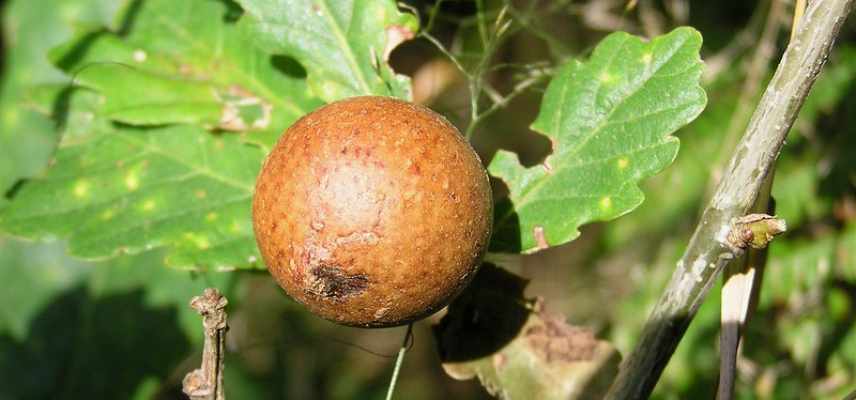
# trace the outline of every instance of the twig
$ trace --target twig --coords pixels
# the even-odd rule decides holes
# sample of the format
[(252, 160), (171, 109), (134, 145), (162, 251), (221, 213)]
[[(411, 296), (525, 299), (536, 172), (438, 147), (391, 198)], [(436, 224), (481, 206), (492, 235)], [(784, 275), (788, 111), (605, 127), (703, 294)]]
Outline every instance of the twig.
[(404, 340), (396, 358), (392, 376), (390, 380), (386, 397), (386, 400), (392, 400), (395, 387), (396, 386), (400, 370), (403, 363), (403, 360), (412, 338), (412, 323), (408, 325), (408, 326)]
[[(730, 400), (734, 397), (737, 361), (741, 347), (743, 333), (757, 306), (767, 259), (767, 250), (763, 249), (751, 249), (741, 258), (724, 268), (721, 294), (720, 366), (720, 374), (717, 395), (717, 400)], [(774, 167), (767, 175), (753, 207), (754, 212), (775, 213), (775, 202), (770, 198), (775, 171)], [(798, 22), (805, 8), (805, 0), (797, 0), (793, 14), (793, 21), (790, 34), (791, 41), (797, 30)], [(778, 1), (771, 5), (770, 14), (764, 31), (766, 36), (771, 23), (776, 24), (782, 7)], [(755, 57), (763, 51), (761, 47), (765, 47), (763, 38)], [(743, 89), (750, 89), (748, 81), (751, 77), (751, 72)], [(769, 62), (764, 61), (764, 70)]]
[(223, 376), (225, 341), (225, 336), (228, 329), (227, 318), (225, 308), (228, 303), (227, 299), (215, 288), (206, 288), (201, 296), (194, 297), (190, 303), (190, 307), (197, 311), (203, 318), (203, 325), (205, 336), (201, 367), (188, 373), (183, 380), (183, 392), (189, 396), (191, 400), (225, 400)]
[(500, 97), (486, 110), (479, 115), (475, 122), (472, 123), (467, 129), (474, 130), (478, 124), (483, 120), (497, 111), (505, 107), (515, 98), (531, 87), (541, 82), (547, 78), (553, 75), (549, 72), (535, 72), (533, 75), (518, 83), (514, 87), (507, 95)]
[[(750, 248), (744, 255), (725, 267), (723, 274), (723, 283), (721, 291), (720, 334), (720, 373), (716, 400), (732, 400), (734, 393), (734, 385), (736, 377), (737, 362), (742, 337), (744, 330), (755, 310), (760, 293), (764, 270), (767, 258), (766, 246), (760, 249)], [(753, 212), (766, 212), (771, 214), (775, 212), (771, 197), (771, 191), (775, 170), (770, 170), (753, 207)], [(783, 222), (779, 229), (779, 233), (785, 229)]]
[(799, 21), (803, 14), (805, 10), (806, 6), (806, 0), (796, 0), (794, 7), (791, 32), (791, 40), (797, 31)]
[(607, 399), (644, 399), (649, 396), (671, 356), (711, 286), (722, 269), (745, 251), (727, 240), (735, 220), (744, 216), (753, 204), (765, 179), (780, 151), (785, 138), (813, 84), (826, 61), (836, 36), (853, 5), (854, 0), (816, 0), (810, 4), (801, 20), (799, 30), (785, 52), (773, 78), (766, 90), (728, 167), (698, 225), (673, 275), (644, 328), (641, 338), (633, 351), (624, 362), (615, 381), (607, 395)]

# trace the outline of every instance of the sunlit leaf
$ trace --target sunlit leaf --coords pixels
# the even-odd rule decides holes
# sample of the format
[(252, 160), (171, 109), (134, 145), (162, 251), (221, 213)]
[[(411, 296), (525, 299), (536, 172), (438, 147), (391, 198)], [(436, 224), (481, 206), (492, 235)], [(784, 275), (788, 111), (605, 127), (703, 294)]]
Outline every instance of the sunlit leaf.
[(70, 38), (72, 34), (72, 26), (76, 24), (104, 24), (113, 27), (118, 24), (116, 15), (128, 0), (67, 0), (59, 4), (52, 0), (12, 1), (2, 9), (2, 23), (5, 53), (0, 59), (4, 62), (0, 84), (0, 148), (3, 152), (0, 162), (0, 208), (6, 201), (4, 194), (16, 180), (35, 174), (45, 166), (54, 148), (57, 137), (55, 126), (46, 113), (33, 109), (27, 99), (30, 85), (46, 83), (67, 83), (68, 79), (49, 63), (45, 62), (45, 53), (52, 47)]
[(153, 129), (142, 129), (117, 125), (110, 130), (87, 136), (61, 146), (56, 156), (56, 162), (45, 176), (35, 179), (22, 187), (12, 203), (0, 215), (0, 227), (13, 234), (34, 238), (69, 237), (69, 253), (85, 258), (94, 259), (125, 253), (132, 254), (163, 247), (169, 248), (168, 263), (183, 267), (205, 266), (218, 267), (252, 266), (258, 258), (250, 218), (250, 206), (255, 178), (263, 156), (262, 149), (242, 144), (235, 136), (212, 136), (201, 128), (188, 125), (177, 125)]
[(418, 27), (418, 22), (414, 15), (399, 11), (395, 2), (391, 0), (341, 0), (337, 1), (283, 0), (237, 0), (248, 13), (245, 22), (256, 32), (256, 36), (266, 49), (274, 53), (286, 54), (298, 60), (306, 69), (308, 83), (316, 95), (328, 102), (358, 95), (384, 95), (410, 99), (410, 84), (408, 78), (395, 74), (387, 63), (390, 52), (401, 42), (413, 37)]
[(504, 181), (510, 192), (508, 200), (497, 205), (493, 250), (529, 251), (561, 244), (578, 237), (578, 226), (588, 222), (612, 219), (631, 211), (644, 200), (637, 182), (655, 173), (671, 163), (678, 151), (678, 140), (669, 135), (695, 118), (705, 105), (705, 95), (698, 83), (703, 66), (699, 58), (701, 35), (691, 28), (680, 28), (647, 43), (623, 32), (611, 34), (598, 45), (589, 61), (582, 63), (573, 61), (564, 66), (549, 85), (533, 128), (549, 137), (553, 145), (552, 153), (539, 165), (524, 169), (513, 153), (500, 151), (490, 165), (490, 172)]
[(142, 3), (134, 18), (133, 28), (125, 38), (106, 32), (83, 33), (74, 40), (51, 52), (51, 58), (73, 77), (76, 84), (95, 89), (106, 96), (102, 115), (113, 120), (135, 125), (157, 125), (171, 123), (192, 123), (211, 129), (247, 132), (246, 140), (270, 147), (282, 132), (296, 119), (320, 105), (320, 101), (311, 97), (299, 67), (289, 60), (266, 53), (253, 45), (254, 39), (232, 20), (241, 12), (222, 3), (210, 1), (184, 1), (153, 0)]

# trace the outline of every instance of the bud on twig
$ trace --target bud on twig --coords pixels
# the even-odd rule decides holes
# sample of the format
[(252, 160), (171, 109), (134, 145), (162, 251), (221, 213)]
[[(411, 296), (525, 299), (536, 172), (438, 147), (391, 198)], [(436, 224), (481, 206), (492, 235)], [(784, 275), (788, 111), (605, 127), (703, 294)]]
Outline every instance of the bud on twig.
[(761, 249), (766, 248), (770, 241), (776, 236), (786, 231), (786, 222), (782, 219), (765, 214), (751, 214), (732, 220), (731, 229), (727, 238), (729, 245), (737, 249), (744, 250), (749, 247), (756, 249)]

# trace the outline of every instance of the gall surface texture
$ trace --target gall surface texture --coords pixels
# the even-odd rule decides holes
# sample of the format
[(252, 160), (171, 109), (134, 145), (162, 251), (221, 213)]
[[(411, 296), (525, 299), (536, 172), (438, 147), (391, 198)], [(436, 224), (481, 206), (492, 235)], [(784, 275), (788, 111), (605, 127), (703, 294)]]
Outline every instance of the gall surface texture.
[(260, 250), (268, 269), (285, 291), (315, 314), (338, 323), (355, 326), (376, 327), (401, 325), (424, 317), (447, 305), (472, 279), (489, 242), (492, 220), (492, 199), (488, 177), (477, 155), (454, 126), (437, 114), (421, 106), (384, 97), (357, 97), (329, 104), (303, 117), (285, 132), (268, 157), (257, 180), (253, 209), (254, 228)]

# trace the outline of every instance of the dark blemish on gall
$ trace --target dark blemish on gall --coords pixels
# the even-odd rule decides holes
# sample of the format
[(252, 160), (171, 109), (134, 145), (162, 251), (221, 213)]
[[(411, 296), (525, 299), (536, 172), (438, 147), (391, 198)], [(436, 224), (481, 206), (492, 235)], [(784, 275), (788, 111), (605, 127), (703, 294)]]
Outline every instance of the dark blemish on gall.
[(365, 291), (368, 286), (368, 279), (366, 275), (362, 274), (347, 274), (338, 267), (333, 265), (320, 265), (310, 269), (311, 281), (307, 289), (310, 293), (327, 298), (336, 299), (359, 294)]

